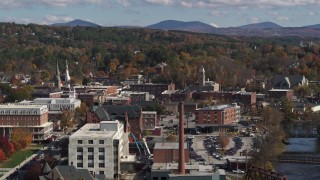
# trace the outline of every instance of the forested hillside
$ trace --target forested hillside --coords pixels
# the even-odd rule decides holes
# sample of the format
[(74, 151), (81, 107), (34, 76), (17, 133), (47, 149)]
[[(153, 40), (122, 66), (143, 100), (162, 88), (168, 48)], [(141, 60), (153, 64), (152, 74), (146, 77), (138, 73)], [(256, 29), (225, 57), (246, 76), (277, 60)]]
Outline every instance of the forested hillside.
[[(273, 38), (233, 37), (216, 36), (208, 34), (201, 34), (186, 32), (153, 30), (140, 28), (136, 29), (107, 28), (99, 27), (56, 27), (31, 24), (27, 25), (19, 25), (11, 23), (0, 23), (0, 69), (4, 74), (23, 73), (32, 75), (33, 81), (36, 83), (40, 81), (51, 82), (55, 75), (56, 62), (58, 61), (61, 71), (65, 70), (65, 60), (68, 60), (71, 77), (74, 83), (81, 84), (85, 74), (93, 74), (97, 76), (103, 76), (116, 77), (123, 80), (133, 74), (140, 73), (152, 78), (153, 82), (175, 82), (179, 88), (196, 82), (198, 69), (202, 65), (206, 68), (206, 77), (219, 83), (224, 87), (235, 86), (245, 86), (247, 80), (258, 78), (268, 78), (275, 74), (302, 74), (311, 80), (319, 80), (320, 61), (318, 39), (302, 39), (297, 37)], [(155, 75), (154, 65), (162, 62), (168, 63), (167, 69), (162, 75)], [(300, 46), (300, 41), (304, 41), (304, 47)]]

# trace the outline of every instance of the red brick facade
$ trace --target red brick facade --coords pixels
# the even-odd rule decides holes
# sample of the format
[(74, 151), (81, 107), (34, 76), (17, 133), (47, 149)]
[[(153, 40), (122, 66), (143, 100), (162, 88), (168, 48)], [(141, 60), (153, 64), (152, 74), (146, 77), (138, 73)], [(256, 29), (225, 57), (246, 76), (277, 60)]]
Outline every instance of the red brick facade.
[(28, 126), (32, 125), (33, 126), (38, 125), (38, 126), (48, 122), (48, 114), (47, 112), (40, 115), (5, 115), (0, 115), (0, 125), (4, 125), (17, 126), (15, 125), (22, 126)]
[[(154, 149), (153, 151), (154, 163), (171, 163), (173, 162), (178, 163), (179, 161), (179, 149)], [(185, 162), (189, 162), (189, 152), (186, 148), (185, 151)]]
[(195, 111), (196, 119), (196, 124), (203, 125), (223, 125), (230, 124), (236, 121), (236, 108), (232, 106), (227, 106), (223, 108), (215, 108), (220, 106), (211, 106), (213, 107), (201, 108), (203, 109), (198, 109)]

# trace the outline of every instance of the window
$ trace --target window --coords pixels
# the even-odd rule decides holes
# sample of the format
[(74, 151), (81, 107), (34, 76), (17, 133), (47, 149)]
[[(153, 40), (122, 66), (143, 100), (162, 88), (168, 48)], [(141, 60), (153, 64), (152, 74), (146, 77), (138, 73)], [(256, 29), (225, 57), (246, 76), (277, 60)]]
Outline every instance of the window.
[(83, 163), (77, 163), (77, 167), (83, 167)]
[(93, 140), (88, 140), (88, 144), (93, 144)]
[(99, 140), (99, 144), (104, 144), (104, 140)]
[(77, 159), (80, 160), (84, 159), (83, 158), (83, 156), (81, 155), (77, 155)]
[(78, 147), (77, 150), (77, 152), (83, 152), (83, 148), (82, 147)]
[(99, 167), (105, 167), (105, 163), (99, 163)]
[(99, 155), (99, 160), (104, 160), (105, 158), (105, 156), (103, 155)]
[(158, 180), (158, 177), (153, 177), (153, 180)]
[(82, 144), (82, 140), (78, 140), (78, 144)]
[(104, 174), (104, 171), (99, 171), (99, 174), (102, 175)]
[(94, 158), (94, 156), (92, 155), (88, 155), (88, 159), (91, 160), (95, 159)]
[(105, 149), (103, 148), (99, 148), (99, 152), (105, 152)]
[(88, 167), (94, 167), (94, 164), (92, 163), (88, 163)]
[(90, 147), (88, 148), (88, 152), (94, 152), (94, 148)]
[(165, 177), (161, 177), (161, 180), (167, 180), (167, 178)]

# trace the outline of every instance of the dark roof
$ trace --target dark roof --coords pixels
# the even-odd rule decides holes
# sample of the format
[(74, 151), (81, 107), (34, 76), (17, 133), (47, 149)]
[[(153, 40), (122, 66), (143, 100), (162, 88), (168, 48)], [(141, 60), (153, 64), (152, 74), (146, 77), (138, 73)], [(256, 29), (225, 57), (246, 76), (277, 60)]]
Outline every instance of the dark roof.
[(99, 106), (93, 106), (91, 110), (91, 112), (95, 113), (98, 117), (100, 120), (110, 120), (109, 114), (107, 113), (103, 107)]
[(138, 105), (130, 105), (126, 106), (118, 105), (103, 105), (104, 110), (108, 113), (111, 119), (121, 120), (124, 121), (125, 119), (125, 115), (127, 111), (129, 119), (136, 118), (140, 118), (141, 112), (142, 110), (140, 106)]
[(305, 77), (303, 76), (305, 75), (275, 75), (272, 80), (272, 86), (275, 87), (281, 87), (281, 85), (285, 80), (290, 86), (291, 87), (295, 86), (302, 82)]
[(64, 179), (70, 179), (68, 180), (79, 179), (89, 180), (100, 179), (105, 179), (105, 176), (100, 176), (96, 178), (93, 177), (87, 169), (77, 169), (73, 166), (68, 166), (64, 165), (62, 166), (58, 166), (53, 169), (52, 170), (48, 175), (40, 176), (39, 177), (40, 180), (52, 180), (52, 173), (54, 173), (55, 180)]
[(45, 162), (42, 169), (42, 174), (49, 174), (50, 173), (52, 169), (51, 168), (47, 162)]
[(149, 106), (154, 106), (159, 104), (159, 102), (155, 101), (132, 101), (131, 104), (134, 105), (138, 105), (143, 108)]

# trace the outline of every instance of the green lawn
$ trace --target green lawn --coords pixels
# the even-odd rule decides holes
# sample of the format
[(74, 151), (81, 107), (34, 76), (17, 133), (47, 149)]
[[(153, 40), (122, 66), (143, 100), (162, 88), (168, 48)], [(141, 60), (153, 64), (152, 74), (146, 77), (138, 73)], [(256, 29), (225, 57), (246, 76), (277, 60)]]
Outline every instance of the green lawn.
[(0, 163), (0, 167), (3, 168), (13, 168), (22, 162), (27, 158), (29, 157), (37, 151), (37, 145), (32, 144), (27, 147), (27, 148), (14, 153), (11, 157), (4, 161)]

